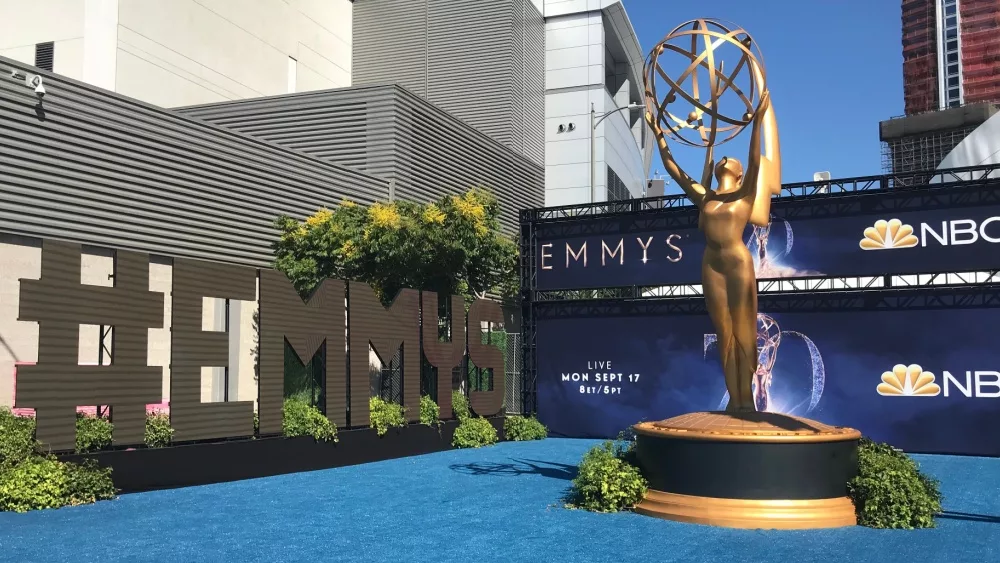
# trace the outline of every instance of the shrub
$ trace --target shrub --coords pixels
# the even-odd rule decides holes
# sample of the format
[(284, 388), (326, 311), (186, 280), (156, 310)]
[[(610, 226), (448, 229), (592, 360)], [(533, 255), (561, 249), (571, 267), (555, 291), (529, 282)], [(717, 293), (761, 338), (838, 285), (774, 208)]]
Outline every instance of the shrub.
[(91, 503), (114, 498), (115, 489), (110, 476), (112, 470), (98, 467), (94, 460), (86, 460), (83, 464), (63, 463), (50, 456), (36, 456), (28, 458), (14, 467), (0, 473), (0, 510), (22, 512), (33, 510)]
[(105, 418), (86, 415), (81, 413), (77, 413), (76, 426), (76, 453), (83, 453), (96, 451), (111, 445), (112, 439), (113, 425), (109, 420)]
[(467, 397), (461, 392), (461, 391), (455, 390), (452, 395), (452, 408), (455, 416), (460, 422), (471, 417), (471, 413)]
[(151, 413), (146, 416), (144, 443), (147, 447), (154, 448), (165, 447), (170, 444), (174, 431), (170, 424), (170, 418), (168, 414), (162, 413)]
[(504, 426), (504, 432), (506, 439), (515, 441), (536, 440), (547, 438), (547, 428), (534, 417), (510, 416), (505, 419)]
[(60, 507), (67, 504), (68, 477), (63, 465), (53, 457), (32, 456), (0, 474), (0, 510), (22, 512), (31, 510)]
[(605, 442), (589, 450), (584, 456), (578, 467), (578, 475), (573, 481), (568, 506), (599, 512), (615, 512), (632, 508), (642, 500), (648, 485), (637, 467), (628, 461), (632, 454), (634, 445), (622, 440)]
[(452, 445), (457, 448), (475, 448), (495, 444), (498, 440), (497, 432), (494, 426), (486, 419), (482, 417), (469, 417), (462, 419), (455, 431), (453, 437)]
[(16, 416), (10, 408), (0, 408), (0, 472), (17, 464), (34, 454), (36, 445), (34, 438), (35, 428), (35, 422), (34, 418)]
[[(378, 397), (370, 397), (370, 414), (371, 426), (376, 429), (378, 436), (384, 436), (390, 427), (403, 427), (406, 423), (404, 415), (405, 410), (401, 405), (394, 403), (385, 401)], [(423, 402), (421, 402), (421, 410), (423, 407)]]
[(100, 467), (95, 460), (88, 459), (80, 463), (63, 463), (67, 478), (66, 504), (73, 506), (92, 503), (101, 500), (109, 500), (114, 498), (116, 491), (111, 478), (111, 469)]
[(329, 441), (338, 442), (337, 431), (336, 427), (319, 409), (300, 399), (288, 398), (283, 402), (283, 421), (282, 428), (284, 437), (311, 436), (318, 441)]
[(422, 395), (420, 401), (420, 423), (430, 426), (441, 425), (439, 406), (433, 401), (430, 396)]
[(889, 445), (862, 439), (858, 447), (859, 475), (848, 484), (848, 492), (855, 505), (859, 525), (875, 528), (888, 528), (907, 529), (935, 527), (934, 516), (942, 511), (942, 499), (938, 482), (920, 471), (917, 463), (904, 453), (895, 450)]

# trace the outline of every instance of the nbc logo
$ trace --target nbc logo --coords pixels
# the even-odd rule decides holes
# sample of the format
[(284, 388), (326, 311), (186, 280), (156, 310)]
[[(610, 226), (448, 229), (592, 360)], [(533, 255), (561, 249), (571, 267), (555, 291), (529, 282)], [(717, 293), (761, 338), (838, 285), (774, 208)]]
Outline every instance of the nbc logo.
[(924, 371), (921, 366), (914, 364), (907, 366), (898, 363), (892, 370), (882, 373), (881, 380), (877, 387), (878, 394), (885, 396), (912, 396), (931, 397), (939, 395), (941, 391), (940, 386), (935, 383), (935, 375), (930, 372)]
[(860, 247), (864, 250), (875, 250), (901, 248), (908, 248), (916, 246), (919, 242), (912, 226), (904, 224), (899, 219), (890, 219), (889, 221), (877, 220), (873, 227), (869, 227), (864, 230), (864, 237), (860, 242)]

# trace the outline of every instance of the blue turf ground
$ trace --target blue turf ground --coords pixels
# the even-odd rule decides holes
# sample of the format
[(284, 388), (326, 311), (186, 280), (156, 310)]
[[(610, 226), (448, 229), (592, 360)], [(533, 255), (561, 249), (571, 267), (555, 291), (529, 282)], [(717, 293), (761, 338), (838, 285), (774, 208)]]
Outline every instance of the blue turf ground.
[(506, 443), (478, 450), (461, 450), (358, 466), (217, 485), (131, 495), (94, 505), (22, 514), (0, 513), (0, 561), (197, 562), (301, 561), (568, 562), (848, 562), (910, 563), (928, 561), (955, 563), (1000, 561), (1000, 459), (918, 456), (924, 468), (941, 479), (946, 511), (935, 530), (883, 531), (860, 528), (798, 532), (729, 530), (657, 520), (630, 513), (607, 515), (562, 509), (559, 502), (583, 452), (594, 442), (550, 439), (532, 443)]

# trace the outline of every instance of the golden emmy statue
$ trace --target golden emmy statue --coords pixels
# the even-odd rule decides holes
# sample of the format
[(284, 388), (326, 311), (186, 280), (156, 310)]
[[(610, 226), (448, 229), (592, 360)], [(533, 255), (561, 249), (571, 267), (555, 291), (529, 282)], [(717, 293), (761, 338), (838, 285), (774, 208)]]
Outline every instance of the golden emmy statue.
[[(702, 283), (708, 311), (717, 333), (723, 371), (729, 396), (728, 410), (755, 411), (752, 386), (757, 364), (757, 287), (753, 260), (743, 240), (744, 231), (748, 223), (766, 227), (769, 220), (771, 195), (781, 193), (780, 149), (775, 115), (760, 60), (751, 49), (752, 39), (740, 30), (711, 37), (707, 22), (689, 30), (675, 30), (670, 36), (690, 37), (693, 42), (690, 65), (683, 73), (692, 77), (692, 95), (686, 92), (659, 67), (658, 58), (665, 50), (682, 51), (666, 40), (652, 52), (646, 66), (644, 77), (647, 110), (644, 116), (655, 136), (666, 171), (700, 210), (699, 227), (707, 239), (702, 269)], [(697, 145), (681, 133), (695, 130), (706, 151), (704, 171), (700, 184), (684, 172), (673, 157), (666, 140), (669, 135), (686, 144)], [(714, 147), (734, 138), (748, 123), (752, 124), (746, 169), (736, 158), (724, 157), (716, 165), (713, 161)], [(714, 65), (716, 42), (738, 47), (741, 57), (732, 75), (726, 75)], [(746, 105), (741, 119), (732, 119), (720, 113), (720, 99), (729, 89)], [(693, 109), (683, 120), (669, 113), (669, 106), (679, 96), (692, 103)], [(706, 102), (698, 97), (698, 66), (704, 66), (708, 72), (709, 98)], [(751, 74), (750, 92), (744, 93), (735, 82), (742, 68)], [(655, 90), (657, 76), (662, 76), (670, 87), (668, 93), (660, 98)], [(693, 53), (699, 39), (704, 39), (707, 46), (702, 57)], [(712, 190), (712, 168), (719, 186)], [(763, 133), (765, 155), (760, 153)], [(719, 133), (730, 134), (720, 141)]]
[[(636, 424), (637, 454), (651, 489), (636, 511), (663, 518), (743, 528), (819, 528), (855, 524), (854, 505), (846, 496), (846, 482), (857, 473), (856, 447), (861, 434), (853, 429), (834, 427), (803, 418), (756, 411), (752, 384), (758, 367), (757, 284), (753, 261), (743, 238), (747, 225), (765, 226), (769, 223), (771, 198), (782, 190), (777, 123), (762, 58), (753, 39), (744, 30), (710, 19), (697, 19), (678, 26), (651, 50), (644, 71), (647, 122), (654, 134), (665, 169), (699, 210), (699, 226), (706, 243), (702, 266), (702, 284), (708, 313), (715, 329), (729, 402), (725, 413), (692, 413), (661, 421)], [(706, 150), (700, 183), (681, 169), (668, 146), (668, 139)], [(750, 131), (747, 165), (729, 156), (714, 161), (715, 148), (737, 137), (748, 126)], [(684, 65), (675, 79), (663, 67), (663, 55), (679, 55)], [(720, 55), (727, 51), (739, 57), (728, 75)], [(727, 99), (741, 108), (735, 116), (724, 113)], [(713, 173), (718, 185), (712, 188)]]

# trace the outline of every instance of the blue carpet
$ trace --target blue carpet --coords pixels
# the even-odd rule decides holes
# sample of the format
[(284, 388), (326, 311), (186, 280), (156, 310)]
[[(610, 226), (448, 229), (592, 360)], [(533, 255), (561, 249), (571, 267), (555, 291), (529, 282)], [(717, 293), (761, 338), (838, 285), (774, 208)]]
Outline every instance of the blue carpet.
[(884, 531), (859, 528), (818, 531), (753, 531), (722, 529), (657, 520), (629, 513), (606, 515), (562, 509), (559, 502), (582, 454), (593, 441), (549, 439), (541, 442), (504, 444), (478, 450), (453, 451), (359, 466), (225, 484), (131, 495), (94, 505), (20, 514), (0, 513), (0, 560), (40, 562), (94, 560), (104, 563), (148, 561), (165, 562), (321, 561), (548, 562), (816, 562), (837, 561), (899, 563), (943, 561), (950, 563), (1000, 561), (1000, 459), (918, 456), (923, 468), (941, 479), (946, 512), (934, 530)]

